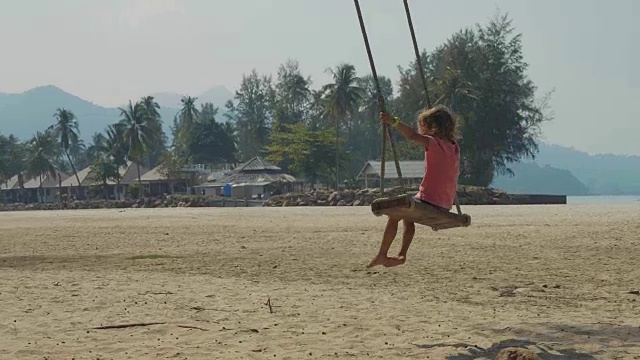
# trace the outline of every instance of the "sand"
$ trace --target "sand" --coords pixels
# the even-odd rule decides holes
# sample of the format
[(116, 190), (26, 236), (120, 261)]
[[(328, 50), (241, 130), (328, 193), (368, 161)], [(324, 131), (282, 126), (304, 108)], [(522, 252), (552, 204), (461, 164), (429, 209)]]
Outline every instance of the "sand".
[[(546, 359), (640, 359), (640, 204), (607, 206), (463, 206), (473, 219), (471, 228), (439, 231), (419, 227), (406, 264), (396, 268), (364, 268), (378, 248), (385, 220), (372, 215), (367, 207), (313, 208), (197, 208), (6, 212), (0, 214), (0, 359), (301, 359), (332, 358), (361, 359), (492, 359), (501, 348), (512, 346), (528, 347)], [(143, 322), (162, 323), (128, 328), (98, 329), (94, 327)]]

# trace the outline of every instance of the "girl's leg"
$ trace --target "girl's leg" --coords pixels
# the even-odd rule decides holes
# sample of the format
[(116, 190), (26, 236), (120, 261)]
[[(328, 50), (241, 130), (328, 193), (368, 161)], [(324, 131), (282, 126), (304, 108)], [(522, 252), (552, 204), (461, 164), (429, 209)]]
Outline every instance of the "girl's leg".
[(403, 233), (402, 246), (397, 258), (401, 258), (403, 261), (406, 259), (406, 255), (415, 234), (415, 223), (403, 219), (404, 232)]
[(383, 236), (383, 239), (378, 253), (376, 257), (371, 262), (367, 267), (369, 268), (378, 265), (387, 265), (389, 259), (387, 255), (389, 249), (397, 233), (399, 219), (389, 217)]
[(406, 255), (415, 233), (415, 223), (405, 220), (403, 220), (404, 229), (401, 249), (398, 255), (393, 257), (390, 257), (386, 264), (387, 267), (392, 267), (404, 264), (406, 260)]

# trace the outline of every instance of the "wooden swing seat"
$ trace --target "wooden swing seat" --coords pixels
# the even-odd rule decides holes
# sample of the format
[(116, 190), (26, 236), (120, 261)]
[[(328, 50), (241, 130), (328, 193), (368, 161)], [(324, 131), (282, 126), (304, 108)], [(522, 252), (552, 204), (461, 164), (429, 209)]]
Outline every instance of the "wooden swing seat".
[(375, 199), (371, 205), (371, 209), (375, 216), (379, 216), (386, 215), (390, 217), (399, 218), (430, 227), (435, 231), (445, 229), (460, 227), (468, 227), (471, 223), (471, 217), (467, 214), (457, 214), (420, 201), (415, 200), (411, 194), (406, 194), (393, 197)]

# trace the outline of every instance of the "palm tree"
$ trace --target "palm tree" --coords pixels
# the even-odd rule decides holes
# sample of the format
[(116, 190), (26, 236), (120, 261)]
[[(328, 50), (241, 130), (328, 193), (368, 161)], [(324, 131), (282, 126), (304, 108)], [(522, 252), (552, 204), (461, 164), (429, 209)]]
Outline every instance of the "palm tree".
[(473, 100), (478, 100), (477, 92), (469, 81), (464, 80), (461, 71), (447, 66), (439, 80), (435, 80), (437, 89), (442, 95), (436, 100), (435, 104), (446, 103), (448, 107), (455, 108), (458, 99), (466, 97)]
[(0, 133), (0, 182), (4, 182), (11, 177), (9, 168), (10, 168), (9, 154), (11, 149), (11, 147), (9, 143), (9, 139), (4, 136)]
[(89, 146), (87, 146), (84, 152), (85, 161), (90, 164), (91, 164), (98, 159), (104, 148), (104, 144), (106, 140), (104, 134), (97, 132), (92, 135), (92, 140)]
[(181, 99), (182, 108), (180, 110), (179, 115), (180, 125), (189, 130), (193, 124), (198, 120), (200, 116), (200, 112), (196, 107), (195, 103), (198, 98), (189, 96), (183, 96)]
[(120, 179), (120, 174), (117, 165), (112, 162), (107, 156), (100, 156), (91, 166), (91, 172), (95, 181), (103, 186), (104, 198), (108, 201), (108, 181), (111, 180), (115, 181), (119, 183)]
[(338, 174), (339, 168), (339, 137), (340, 123), (348, 121), (353, 118), (357, 112), (358, 106), (366, 94), (364, 89), (356, 85), (358, 80), (354, 66), (350, 64), (341, 64), (334, 69), (326, 69), (332, 76), (333, 82), (323, 86), (322, 91), (324, 96), (325, 108), (325, 115), (335, 122), (336, 130), (336, 189), (339, 189), (339, 178)]
[(159, 111), (160, 107), (153, 96), (146, 96), (141, 98), (140, 102), (141, 102), (149, 119), (152, 119), (157, 120), (161, 118)]
[(138, 183), (142, 188), (140, 168), (140, 164), (146, 153), (153, 148), (154, 143), (159, 139), (153, 123), (148, 121), (147, 111), (142, 102), (136, 102), (135, 105), (130, 101), (126, 108), (119, 108), (122, 118), (120, 122), (124, 136), (125, 142), (128, 149), (127, 157), (132, 161), (136, 163), (138, 179)]
[(49, 127), (57, 139), (69, 162), (78, 183), (78, 188), (81, 185), (74, 163), (71, 158), (69, 150), (78, 145), (79, 141), (78, 132), (79, 134), (78, 122), (76, 117), (72, 111), (62, 108), (58, 108), (54, 116), (56, 119), (56, 123)]
[(182, 108), (175, 114), (172, 129), (174, 137), (173, 142), (174, 152), (184, 159), (188, 157), (187, 149), (194, 124), (200, 119), (200, 112), (197, 108), (195, 103), (198, 97), (184, 96), (181, 99)]
[[(119, 122), (108, 126), (105, 132), (105, 134), (99, 133), (94, 134), (93, 143), (86, 152), (91, 152), (91, 164), (94, 164), (99, 161), (105, 159), (111, 162), (119, 173), (120, 169), (126, 167), (128, 150), (125, 135), (125, 126)], [(117, 183), (116, 192), (120, 191), (120, 182), (121, 178), (119, 177), (115, 178)]]
[(8, 181), (13, 176), (18, 175), (18, 184), (21, 190), (20, 193), (20, 198), (24, 199), (24, 186), (23, 176), (25, 168), (26, 158), (26, 144), (19, 141), (19, 139), (13, 135), (9, 135), (8, 137), (0, 136), (0, 158), (3, 164), (2, 167), (0, 177), (4, 178), (4, 181)]
[(27, 178), (34, 178), (39, 177), (39, 187), (38, 191), (39, 195), (42, 190), (43, 179), (49, 176), (56, 178), (58, 173), (54, 165), (54, 161), (58, 157), (60, 148), (57, 142), (57, 137), (52, 131), (46, 131), (45, 133), (37, 132), (29, 142), (28, 145), (28, 153), (27, 160), (25, 165)]
[(155, 166), (159, 161), (166, 148), (166, 143), (167, 139), (163, 129), (162, 119), (159, 112), (160, 106), (155, 100), (153, 96), (147, 96), (140, 99), (145, 111), (149, 127), (153, 129), (153, 132), (157, 134), (158, 140), (148, 152), (146, 162), (150, 166)]

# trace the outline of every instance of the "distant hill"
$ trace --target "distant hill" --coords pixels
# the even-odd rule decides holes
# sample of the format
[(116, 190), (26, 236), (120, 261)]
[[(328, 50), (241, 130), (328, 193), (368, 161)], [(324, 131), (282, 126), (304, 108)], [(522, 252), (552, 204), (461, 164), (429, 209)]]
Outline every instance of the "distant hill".
[(568, 170), (589, 188), (591, 193), (601, 195), (640, 195), (640, 156), (630, 156), (606, 154), (591, 155), (581, 151), (557, 145), (541, 144), (539, 153), (534, 161), (541, 166), (547, 165)]
[(514, 194), (534, 194), (567, 195), (573, 196), (584, 195), (588, 195), (590, 192), (586, 185), (579, 180), (569, 170), (555, 168), (547, 165), (541, 166), (532, 162), (524, 162), (510, 166), (514, 173), (513, 177), (508, 175), (496, 176), (493, 181), (492, 186)]
[(525, 161), (510, 166), (515, 173), (515, 177), (501, 176), (496, 176), (491, 185), (513, 193), (536, 193), (578, 195), (640, 195), (640, 157), (607, 154), (591, 155), (587, 153), (563, 146), (541, 143), (535, 161)]
[[(0, 132), (4, 134), (13, 134), (23, 140), (30, 138), (37, 131), (42, 131), (55, 122), (53, 116), (57, 108), (65, 108), (73, 111), (79, 121), (81, 136), (88, 143), (95, 132), (102, 132), (109, 125), (120, 120), (120, 111), (116, 108), (97, 105), (65, 91), (55, 86), (49, 85), (39, 87), (17, 94), (0, 93)], [(160, 113), (164, 123), (164, 129), (168, 136), (171, 136), (170, 127), (173, 122), (174, 116), (179, 112), (181, 95), (165, 93), (165, 97), (158, 96), (157, 100), (161, 107)], [(197, 97), (204, 101), (210, 101), (220, 108), (219, 120), (224, 120), (223, 116), (224, 102), (233, 97), (232, 93), (223, 87), (215, 87)]]

